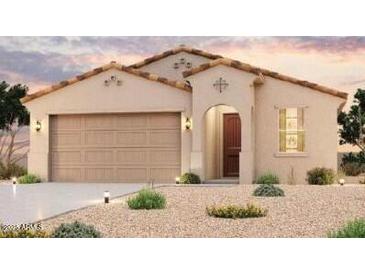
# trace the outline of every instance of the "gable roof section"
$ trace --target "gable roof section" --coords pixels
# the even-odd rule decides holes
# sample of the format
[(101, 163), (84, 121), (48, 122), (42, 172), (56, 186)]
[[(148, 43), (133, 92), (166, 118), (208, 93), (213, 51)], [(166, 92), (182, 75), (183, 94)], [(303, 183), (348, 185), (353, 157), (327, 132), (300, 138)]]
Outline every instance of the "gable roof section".
[(255, 74), (259, 76), (263, 75), (274, 78), (280, 80), (288, 82), (305, 87), (324, 93), (342, 98), (347, 99), (348, 94), (343, 92), (310, 82), (302, 80), (297, 79), (293, 77), (288, 76), (272, 71), (249, 65), (250, 64), (243, 63), (239, 61), (226, 58), (221, 58), (199, 66), (183, 72), (183, 77), (188, 77), (216, 66), (219, 65), (223, 65), (227, 66), (247, 72)]
[(48, 94), (56, 91), (60, 89), (91, 77), (98, 74), (109, 70), (113, 68), (117, 69), (117, 70), (126, 72), (130, 74), (138, 76), (144, 78), (148, 80), (154, 81), (174, 87), (183, 90), (191, 92), (192, 90), (191, 86), (186, 83), (179, 81), (175, 81), (150, 73), (137, 70), (124, 66), (113, 61), (110, 63), (101, 67), (99, 67), (68, 80), (62, 81), (57, 84), (53, 85), (49, 87), (28, 95), (22, 98), (20, 102), (25, 103)]
[(200, 56), (205, 57), (209, 59), (215, 60), (223, 57), (219, 55), (212, 54), (201, 50), (182, 45), (178, 47), (153, 56), (146, 59), (142, 61), (129, 66), (130, 67), (136, 69), (138, 69), (144, 66), (154, 62), (162, 59), (171, 55), (174, 55), (183, 52), (189, 53)]

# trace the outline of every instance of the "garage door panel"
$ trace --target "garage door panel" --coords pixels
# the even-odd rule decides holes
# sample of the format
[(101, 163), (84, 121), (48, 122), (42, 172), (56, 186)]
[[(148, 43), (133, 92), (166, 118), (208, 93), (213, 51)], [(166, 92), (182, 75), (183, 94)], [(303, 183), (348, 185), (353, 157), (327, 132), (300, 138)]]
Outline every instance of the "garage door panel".
[(167, 113), (169, 114), (152, 114), (150, 115), (149, 126), (151, 129), (158, 128), (168, 128), (179, 129), (180, 127), (180, 120), (178, 114), (173, 113), (171, 114)]
[(79, 132), (62, 132), (64, 133), (59, 132), (58, 133), (52, 134), (51, 137), (51, 141), (52, 145), (54, 148), (61, 147), (79, 147), (81, 144), (81, 133)]
[(144, 150), (137, 149), (135, 150), (118, 150), (116, 153), (116, 164), (127, 165), (125, 164), (134, 165), (138, 164), (141, 165), (145, 165), (147, 164), (148, 156), (148, 152)]
[(106, 147), (115, 145), (114, 144), (114, 132), (110, 131), (102, 131), (100, 132), (85, 132), (85, 140), (84, 144), (87, 146), (104, 146)]
[(151, 131), (150, 133), (149, 144), (153, 146), (171, 146), (175, 147), (180, 144), (180, 132), (177, 130), (170, 130), (166, 131)]
[(179, 165), (180, 161), (180, 151), (178, 150), (154, 150), (149, 152), (149, 161), (151, 164), (152, 165), (156, 164), (175, 165)]
[(140, 113), (138, 114), (113, 114), (67, 115), (51, 116), (51, 131), (50, 135), (51, 157), (51, 177), (52, 181), (123, 182), (139, 182), (144, 183), (152, 181), (167, 183), (173, 183), (176, 176), (180, 174), (181, 153), (180, 149), (181, 127), (180, 113)]
[(51, 125), (51, 130), (54, 132), (56, 132), (60, 130), (78, 130), (81, 128), (82, 124), (82, 118), (81, 116), (73, 115), (69, 115), (65, 116), (61, 116), (63, 117), (55, 116), (53, 119)]
[(148, 169), (146, 168), (139, 168), (135, 167), (133, 168), (125, 167), (123, 168), (117, 168), (116, 171), (116, 180), (118, 180), (122, 182), (140, 182), (145, 183), (149, 181), (149, 176)]
[(116, 146), (145, 146), (148, 144), (147, 140), (147, 132), (143, 131), (134, 131), (132, 132), (117, 132), (116, 135)]
[(114, 162), (114, 152), (111, 150), (101, 150), (91, 151), (88, 150), (84, 152), (85, 158), (84, 164), (94, 164), (96, 163), (101, 164), (113, 164)]
[(67, 167), (57, 168), (53, 168), (52, 171), (53, 180), (56, 181), (62, 182), (67, 181), (74, 182), (78, 182), (82, 181), (83, 178), (82, 173), (82, 168), (71, 167)]
[(76, 164), (80, 164), (82, 161), (82, 156), (80, 151), (56, 151), (52, 152), (52, 161), (55, 165), (58, 164), (71, 164), (69, 163)]
[(148, 116), (144, 114), (137, 114), (132, 116), (130, 115), (117, 115), (115, 118), (115, 122), (117, 130), (118, 129), (128, 129), (126, 130), (142, 128), (143, 129), (147, 128), (148, 122)]
[(114, 129), (114, 117), (109, 115), (90, 115), (88, 116), (84, 116), (85, 125), (85, 129), (87, 130), (91, 130)]
[(97, 167), (99, 168), (92, 167), (94, 168), (85, 168), (85, 179), (88, 181), (114, 181), (114, 169), (109, 167), (110, 168), (103, 168)]

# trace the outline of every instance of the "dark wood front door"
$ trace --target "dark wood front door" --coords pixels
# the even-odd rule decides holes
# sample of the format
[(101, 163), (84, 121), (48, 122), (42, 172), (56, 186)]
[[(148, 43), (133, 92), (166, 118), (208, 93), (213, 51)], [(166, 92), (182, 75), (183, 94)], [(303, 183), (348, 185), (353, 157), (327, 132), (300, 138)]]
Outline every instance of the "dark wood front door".
[(240, 119), (238, 114), (234, 113), (235, 114), (224, 114), (223, 125), (223, 141), (224, 145), (223, 150), (223, 177), (239, 177), (239, 154), (241, 150), (241, 124)]

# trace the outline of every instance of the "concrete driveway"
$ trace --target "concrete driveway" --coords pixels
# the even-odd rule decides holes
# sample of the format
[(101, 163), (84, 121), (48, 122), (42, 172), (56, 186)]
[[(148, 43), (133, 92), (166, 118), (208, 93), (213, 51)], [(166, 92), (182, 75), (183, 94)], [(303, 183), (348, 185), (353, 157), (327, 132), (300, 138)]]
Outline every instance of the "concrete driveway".
[(17, 185), (14, 193), (12, 184), (0, 184), (0, 223), (5, 224), (15, 224), (30, 223), (42, 220), (69, 211), (95, 204), (103, 202), (103, 194), (106, 189), (110, 192), (110, 197), (113, 198), (138, 191), (145, 186), (145, 184), (91, 183), (39, 183), (41, 184), (21, 185)]

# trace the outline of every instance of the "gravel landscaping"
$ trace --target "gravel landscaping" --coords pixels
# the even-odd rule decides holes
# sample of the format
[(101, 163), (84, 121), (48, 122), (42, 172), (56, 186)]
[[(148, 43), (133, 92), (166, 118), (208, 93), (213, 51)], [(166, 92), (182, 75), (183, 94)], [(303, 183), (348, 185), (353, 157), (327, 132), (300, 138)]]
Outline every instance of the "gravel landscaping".
[[(365, 185), (324, 186), (296, 185), (298, 186), (279, 185), (285, 192), (285, 197), (253, 197), (252, 192), (258, 185), (235, 185), (231, 186), (174, 186), (157, 188), (166, 196), (167, 204), (166, 209), (158, 210), (132, 210), (128, 208), (125, 197), (114, 200), (109, 204), (101, 204), (65, 214), (43, 222), (43, 228), (50, 230), (62, 223), (67, 223), (78, 220), (84, 223), (93, 225), (102, 233), (103, 237), (326, 237), (328, 231), (342, 227), (347, 221), (360, 217), (365, 217)], [(223, 219), (210, 217), (205, 213), (206, 206), (217, 204), (236, 204), (245, 205), (248, 201), (269, 210), (266, 217), (247, 219)]]

